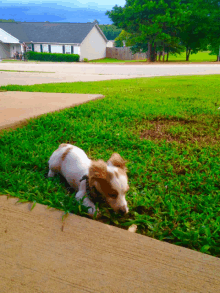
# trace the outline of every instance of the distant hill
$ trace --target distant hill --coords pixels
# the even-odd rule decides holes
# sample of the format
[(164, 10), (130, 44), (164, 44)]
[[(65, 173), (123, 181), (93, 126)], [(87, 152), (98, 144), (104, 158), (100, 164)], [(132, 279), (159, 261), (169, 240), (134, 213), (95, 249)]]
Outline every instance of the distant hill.
[(4, 20), (6, 19), (0, 19), (0, 22), (16, 22), (12, 19)]

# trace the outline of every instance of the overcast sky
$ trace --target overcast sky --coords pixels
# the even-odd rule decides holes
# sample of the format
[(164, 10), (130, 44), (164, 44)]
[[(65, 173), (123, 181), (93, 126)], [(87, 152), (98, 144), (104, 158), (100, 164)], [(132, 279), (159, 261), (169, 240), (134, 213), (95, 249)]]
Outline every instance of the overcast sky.
[(69, 1), (65, 0), (61, 1), (49, 0), (44, 1), (34, 0), (0, 0), (0, 19), (13, 19), (16, 21), (33, 21), (35, 22), (40, 21), (63, 22), (91, 22), (96, 19), (102, 24), (110, 24), (111, 20), (105, 15), (105, 11), (113, 9), (111, 8), (116, 5), (121, 6), (125, 6), (125, 0), (96, 0), (92, 1), (84, 0), (71, 0)]

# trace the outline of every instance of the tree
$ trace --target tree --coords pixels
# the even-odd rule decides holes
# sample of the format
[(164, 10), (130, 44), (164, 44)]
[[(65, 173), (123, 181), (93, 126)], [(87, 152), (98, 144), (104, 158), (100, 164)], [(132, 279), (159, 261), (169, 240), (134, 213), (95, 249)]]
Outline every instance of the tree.
[(15, 20), (11, 19), (6, 20), (4, 19), (0, 19), (0, 22), (15, 22)]
[(181, 40), (181, 44), (186, 47), (186, 61), (188, 61), (190, 54), (196, 53), (201, 50), (206, 50), (208, 45), (210, 41), (210, 32), (212, 29), (212, 15), (216, 8), (216, 0), (192, 0), (194, 1), (184, 0), (185, 4), (187, 5), (187, 9), (191, 11), (190, 15), (188, 16), (188, 20), (178, 32), (178, 35)]
[(216, 2), (212, 11), (212, 14), (209, 16), (211, 17), (210, 22), (211, 24), (210, 29), (208, 34), (209, 42), (208, 48), (211, 52), (209, 53), (212, 55), (217, 55), (217, 61), (219, 60), (220, 50), (220, 30), (219, 32), (220, 24), (220, 1), (214, 1), (212, 2)]
[(114, 46), (117, 47), (123, 47), (123, 41), (120, 40), (116, 38), (114, 42)]
[(134, 46), (134, 42), (132, 38), (132, 35), (128, 33), (124, 30), (122, 30), (120, 34), (115, 40), (116, 47), (123, 47), (124, 45), (128, 47), (132, 46), (133, 44)]
[(118, 28), (114, 25), (99, 25), (99, 26), (105, 35), (108, 40), (113, 40), (117, 37), (118, 37), (122, 30)]
[(135, 44), (131, 49), (135, 53), (141, 50), (144, 52), (148, 51), (148, 59), (155, 62), (156, 58), (157, 43), (162, 41), (167, 44), (172, 43), (172, 40), (177, 38), (177, 32), (185, 22), (189, 14), (191, 13), (187, 8), (186, 4), (179, 0), (171, 1), (173, 0), (126, 0), (126, 3), (124, 7), (114, 6), (112, 10), (106, 12), (106, 13), (117, 27), (121, 28), (132, 35), (132, 38)]

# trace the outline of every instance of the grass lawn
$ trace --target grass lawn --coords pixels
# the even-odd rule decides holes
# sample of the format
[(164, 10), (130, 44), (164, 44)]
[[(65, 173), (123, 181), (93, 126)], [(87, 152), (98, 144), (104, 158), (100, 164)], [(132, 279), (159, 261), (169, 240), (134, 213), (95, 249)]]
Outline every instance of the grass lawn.
[(1, 60), (1, 62), (22, 62), (20, 60), (14, 59), (5, 59)]
[(102, 58), (104, 59), (90, 60), (89, 63), (118, 63), (133, 62), (144, 62), (148, 60), (120, 60), (112, 58)]
[[(194, 54), (190, 55), (188, 63), (189, 62), (213, 62), (217, 60), (217, 56), (215, 55), (209, 55), (209, 52), (207, 51), (203, 51), (205, 52), (199, 52), (196, 54)], [(184, 52), (179, 55), (176, 56), (172, 55), (169, 56), (169, 61), (174, 61), (178, 62), (185, 61), (186, 63), (186, 53)]]
[[(207, 51), (203, 52), (199, 52), (196, 54), (191, 54), (188, 62), (186, 60), (186, 53), (184, 52), (179, 55), (175, 56), (176, 55), (169, 55), (169, 62), (187, 62), (187, 63), (194, 62), (212, 62), (216, 61), (217, 57), (214, 55), (209, 55), (209, 52)], [(120, 60), (112, 58), (103, 58), (105, 59), (101, 59), (89, 61), (91, 63), (115, 63), (140, 62), (144, 62), (148, 60)], [(168, 62), (164, 62), (165, 64)], [(161, 63), (163, 63), (162, 60)], [(166, 56), (165, 59), (166, 61)]]
[[(19, 62), (24, 63), (22, 62), (27, 62), (27, 61), (20, 60), (14, 59), (5, 59), (1, 60), (2, 63), (7, 62)], [(29, 60), (28, 62), (36, 62), (36, 61)]]
[(138, 233), (220, 257), (220, 113), (218, 109), (220, 105), (219, 91), (220, 75), (165, 77), (93, 82), (83, 82), (26, 86), (7, 86), (0, 89), (30, 91), (103, 94), (105, 98), (72, 108), (45, 115), (37, 119), (32, 119), (27, 125), (12, 131), (3, 131), (0, 135), (0, 193), (19, 197), (21, 201), (29, 201), (41, 203), (69, 212), (86, 215), (86, 209), (74, 199), (74, 195), (60, 177), (47, 178), (48, 167), (47, 162), (50, 156), (61, 142), (70, 142), (85, 150), (91, 158), (108, 160), (113, 152), (119, 152), (127, 161), (130, 190), (127, 195), (130, 210), (129, 214), (123, 217), (114, 213), (109, 207), (101, 206), (102, 221), (127, 229), (132, 223), (138, 226)]
[(34, 71), (29, 71), (15, 70), (6, 70), (0, 69), (0, 72), (24, 72), (39, 73), (56, 73), (54, 72), (48, 72)]

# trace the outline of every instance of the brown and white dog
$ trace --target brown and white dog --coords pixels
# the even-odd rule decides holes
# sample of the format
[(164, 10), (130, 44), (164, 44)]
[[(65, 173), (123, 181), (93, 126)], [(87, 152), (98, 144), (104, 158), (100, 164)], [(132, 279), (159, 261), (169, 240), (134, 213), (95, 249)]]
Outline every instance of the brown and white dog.
[[(90, 188), (94, 187), (106, 202), (112, 207), (114, 211), (123, 214), (128, 213), (128, 209), (127, 202), (125, 198), (125, 195), (129, 188), (128, 184), (127, 171), (125, 164), (125, 162), (119, 154), (114, 153), (106, 164), (103, 160), (94, 161), (89, 159), (83, 150), (70, 144), (61, 144), (57, 150), (55, 150), (49, 160), (49, 170), (48, 177), (53, 177), (56, 173), (60, 173), (66, 179), (70, 186), (77, 189), (76, 198), (78, 200), (82, 199), (86, 194), (86, 180), (82, 180), (86, 175)], [(89, 207), (88, 212), (92, 216), (95, 212), (95, 204), (89, 197), (85, 197), (82, 204)]]

